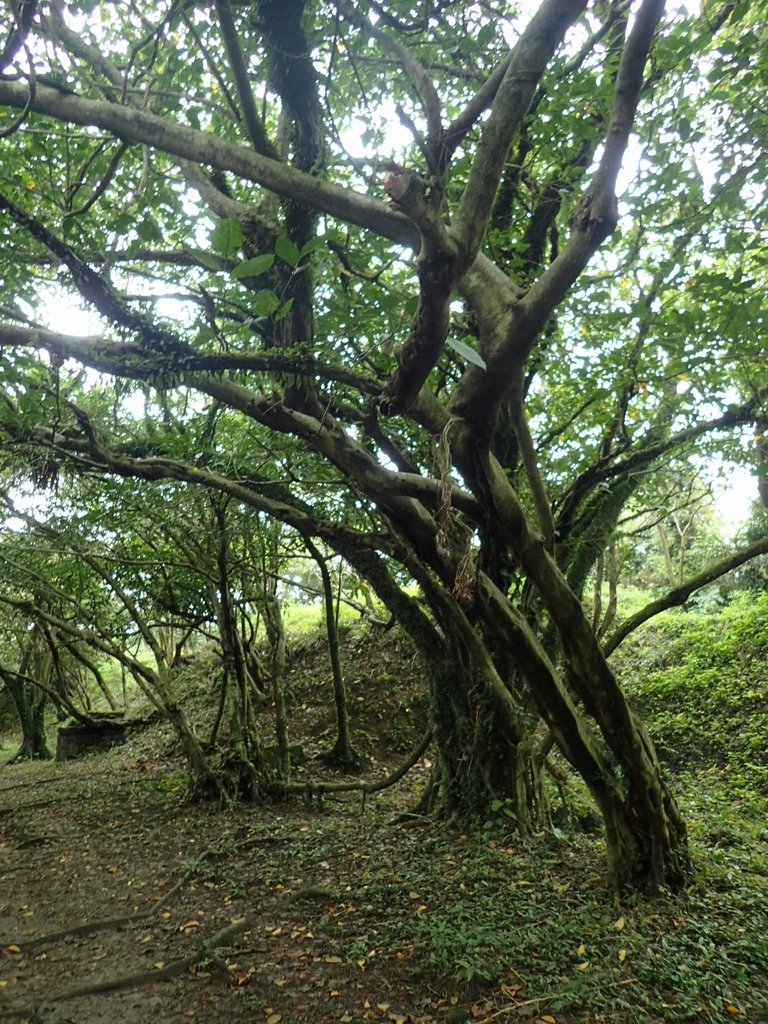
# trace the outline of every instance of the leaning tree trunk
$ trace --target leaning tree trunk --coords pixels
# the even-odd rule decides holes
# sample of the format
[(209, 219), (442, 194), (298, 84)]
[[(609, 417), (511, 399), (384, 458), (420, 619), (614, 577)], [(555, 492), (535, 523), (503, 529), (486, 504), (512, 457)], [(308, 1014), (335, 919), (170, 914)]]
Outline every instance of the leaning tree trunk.
[[(587, 621), (579, 602), (556, 574), (549, 581), (544, 575), (541, 581), (552, 586), (547, 596), (549, 609), (558, 626), (563, 652), (562, 670), (554, 665), (526, 620), (487, 578), (478, 579), (478, 591), (487, 627), (520, 666), (539, 714), (549, 727), (561, 752), (587, 784), (604, 819), (610, 880), (617, 890), (684, 885), (691, 871), (685, 825), (666, 782), (646, 729), (630, 710)], [(587, 717), (592, 719), (604, 743)]]

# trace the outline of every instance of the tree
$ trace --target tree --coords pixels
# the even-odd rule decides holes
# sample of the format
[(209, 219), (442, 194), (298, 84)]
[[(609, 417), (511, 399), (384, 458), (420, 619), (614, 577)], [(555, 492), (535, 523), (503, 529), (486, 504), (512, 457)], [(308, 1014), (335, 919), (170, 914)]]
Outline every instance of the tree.
[[(14, 7), (0, 65), (0, 107), (7, 113), (0, 193), (3, 292), (15, 297), (0, 326), (6, 388), (1, 422), (10, 456), (47, 480), (73, 470), (189, 482), (228, 496), (342, 555), (408, 629), (428, 662), (442, 809), (463, 816), (501, 796), (513, 801), (522, 830), (541, 812), (541, 766), (553, 742), (585, 781), (605, 821), (610, 874), (616, 886), (684, 883), (690, 867), (684, 823), (644, 727), (627, 705), (581, 595), (639, 481), (662, 460), (684, 460), (694, 446), (739, 445), (739, 431), (765, 414), (766, 380), (761, 350), (766, 266), (755, 238), (764, 168), (754, 135), (765, 127), (753, 97), (766, 87), (766, 4), (731, 3), (665, 12), (664, 0), (545, 0), (534, 10), (498, 5), (260, 1), (252, 5), (173, 3), (101, 8), (52, 2)], [(62, 293), (98, 315), (98, 328), (75, 335), (61, 332), (51, 306)], [(636, 166), (631, 188), (619, 182), (628, 146)], [(730, 558), (731, 567), (757, 553), (753, 547)], [(402, 587), (418, 582), (424, 604)]]

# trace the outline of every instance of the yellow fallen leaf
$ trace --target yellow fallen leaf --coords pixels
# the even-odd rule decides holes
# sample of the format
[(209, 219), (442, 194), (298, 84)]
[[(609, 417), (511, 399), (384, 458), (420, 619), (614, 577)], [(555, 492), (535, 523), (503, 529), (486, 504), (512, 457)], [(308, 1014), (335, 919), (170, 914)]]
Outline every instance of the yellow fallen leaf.
[(0, 980), (0, 991), (5, 988), (8, 984), (8, 980)]
[(585, 961), (577, 965), (577, 970), (582, 971), (583, 971), (587, 970), (590, 965), (590, 961)]
[(389, 1007), (390, 1003), (379, 1003), (378, 1005), (377, 1003), (377, 1008), (383, 1013), (387, 1011)]
[(556, 1024), (556, 1017), (549, 1015), (545, 1015), (540, 1019), (547, 1024)]
[(274, 1013), (266, 1018), (266, 1024), (278, 1024), (282, 1019), (282, 1014), (278, 1013)]
[(726, 1001), (725, 1008), (727, 1013), (734, 1015), (743, 1015), (744, 1011), (738, 1006), (730, 1001)]
[(6, 945), (6, 951), (10, 953), (20, 953), (21, 951), (20, 947), (16, 945)]
[(269, 933), (273, 937), (278, 937), (283, 934), (282, 933), (283, 931), (282, 927), (278, 927), (273, 930)]
[(618, 958), (620, 963), (622, 963), (626, 960), (627, 954), (627, 949), (620, 949), (618, 953)]
[(193, 919), (181, 925), (179, 929), (185, 931), (194, 929), (200, 927), (200, 921)]
[(165, 965), (164, 961), (158, 961), (153, 964), (154, 968), (159, 970), (163, 968)]
[(625, 918), (622, 916), (616, 920), (614, 924), (614, 928), (620, 931), (624, 929), (625, 925)]
[(578, 954), (582, 956), (585, 954), (586, 950), (586, 946), (582, 943), (578, 948)]
[(326, 963), (335, 964), (339, 964), (343, 962), (342, 958), (338, 956), (330, 955), (332, 956), (327, 956), (323, 959)]

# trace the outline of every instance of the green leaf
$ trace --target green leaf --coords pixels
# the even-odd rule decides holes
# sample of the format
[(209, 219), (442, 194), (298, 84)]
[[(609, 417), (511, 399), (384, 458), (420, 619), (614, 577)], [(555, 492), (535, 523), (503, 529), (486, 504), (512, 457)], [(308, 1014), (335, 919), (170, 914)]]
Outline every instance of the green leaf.
[(252, 306), (255, 313), (260, 316), (270, 316), (276, 311), (281, 302), (275, 292), (269, 289), (262, 289), (253, 296), (252, 302)]
[(230, 220), (221, 220), (212, 230), (210, 236), (211, 245), (215, 251), (225, 257), (232, 257), (242, 245), (243, 237), (241, 227), (237, 222)]
[(295, 267), (299, 261), (300, 257), (300, 253), (298, 247), (288, 238), (284, 236), (280, 236), (277, 240), (275, 246), (275, 251), (276, 255), (291, 266)]
[(294, 302), (294, 298), (292, 297), (284, 304), (275, 317), (275, 321), (276, 323), (283, 319), (290, 311), (292, 309)]
[(274, 253), (265, 254), (246, 260), (233, 269), (231, 275), (235, 279), (240, 279), (248, 277), (257, 277), (269, 270), (274, 261)]
[(325, 239), (321, 237), (314, 237), (302, 246), (299, 252), (299, 258), (301, 259), (325, 245)]
[(486, 363), (482, 356), (467, 344), (457, 339), (447, 338), (447, 343), (450, 348), (467, 361), (479, 367), (484, 370), (486, 369)]
[(137, 224), (136, 229), (139, 238), (146, 242), (159, 242), (163, 240), (163, 234), (156, 220), (151, 215), (146, 214), (142, 220)]
[(197, 261), (208, 269), (214, 272), (219, 272), (222, 268), (220, 257), (215, 256), (209, 253), (200, 250), (196, 250), (192, 253), (196, 261)]

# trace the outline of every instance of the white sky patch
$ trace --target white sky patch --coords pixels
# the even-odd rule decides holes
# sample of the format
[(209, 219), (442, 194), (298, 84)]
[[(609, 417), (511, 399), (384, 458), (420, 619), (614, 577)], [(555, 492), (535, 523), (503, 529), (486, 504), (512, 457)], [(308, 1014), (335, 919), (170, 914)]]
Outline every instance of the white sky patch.
[(733, 540), (735, 536), (743, 527), (749, 517), (753, 503), (759, 496), (757, 479), (755, 475), (744, 467), (725, 462), (722, 466), (722, 473), (714, 487), (714, 498), (715, 508), (722, 520), (726, 539)]
[[(376, 117), (386, 124), (386, 142), (387, 150), (392, 153), (403, 153), (413, 146), (415, 140), (410, 130), (400, 122), (393, 103), (386, 102), (376, 109)], [(354, 159), (374, 158), (380, 151), (380, 147), (374, 143), (367, 143), (364, 137), (370, 126), (361, 119), (355, 118), (350, 125), (341, 132), (339, 138), (346, 152)]]
[(58, 294), (54, 291), (45, 296), (45, 300), (41, 310), (43, 315), (38, 319), (52, 330), (65, 334), (80, 336), (100, 335), (103, 331), (103, 325), (98, 314), (86, 308), (81, 307), (72, 301), (71, 297), (64, 294)]

